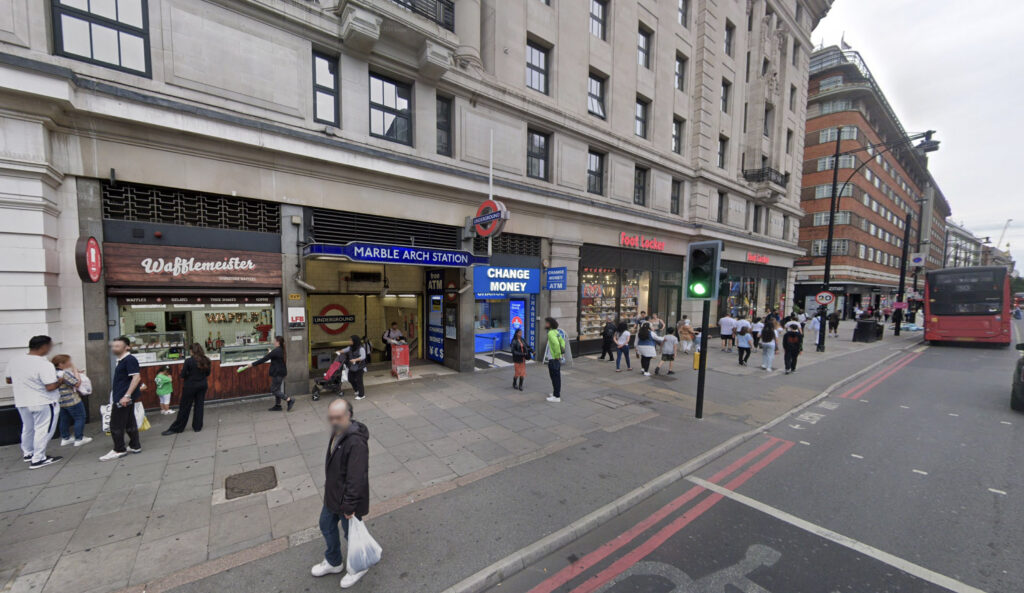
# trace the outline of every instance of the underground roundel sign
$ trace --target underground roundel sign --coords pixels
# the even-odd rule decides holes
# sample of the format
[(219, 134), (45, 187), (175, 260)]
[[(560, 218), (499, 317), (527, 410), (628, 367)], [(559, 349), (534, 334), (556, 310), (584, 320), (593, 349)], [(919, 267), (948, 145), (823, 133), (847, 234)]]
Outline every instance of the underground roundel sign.
[(348, 328), (349, 324), (355, 321), (355, 316), (350, 314), (343, 306), (336, 304), (328, 304), (322, 308), (318, 315), (312, 317), (312, 323), (319, 326), (326, 333), (332, 335), (337, 335), (341, 334)]
[(91, 237), (80, 237), (77, 242), (75, 254), (77, 271), (82, 282), (95, 283), (101, 279), (103, 272), (103, 266), (102, 253), (99, 242), (95, 238)]
[(477, 235), (483, 237), (496, 237), (500, 234), (506, 221), (509, 217), (509, 213), (502, 203), (492, 199), (488, 199), (481, 204), (472, 222)]

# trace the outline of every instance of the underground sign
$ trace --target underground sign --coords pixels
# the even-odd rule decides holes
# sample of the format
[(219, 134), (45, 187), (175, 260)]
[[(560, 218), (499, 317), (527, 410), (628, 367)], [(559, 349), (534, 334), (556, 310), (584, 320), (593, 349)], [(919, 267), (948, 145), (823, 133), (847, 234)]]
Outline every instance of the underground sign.
[(485, 237), (491, 236), (496, 237), (501, 233), (505, 223), (509, 219), (509, 214), (503, 203), (490, 199), (483, 202), (480, 206), (472, 222), (478, 236)]
[(319, 326), (326, 333), (332, 335), (337, 335), (341, 334), (348, 328), (349, 324), (355, 321), (355, 316), (349, 313), (343, 306), (336, 304), (328, 304), (322, 308), (318, 315), (312, 317), (312, 323)]

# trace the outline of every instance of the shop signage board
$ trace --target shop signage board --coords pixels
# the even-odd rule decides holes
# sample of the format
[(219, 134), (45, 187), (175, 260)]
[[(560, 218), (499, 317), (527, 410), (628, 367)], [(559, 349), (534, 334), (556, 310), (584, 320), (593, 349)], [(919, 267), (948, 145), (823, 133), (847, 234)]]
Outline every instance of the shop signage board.
[(304, 307), (288, 307), (288, 323), (289, 329), (303, 329), (306, 325), (306, 316)]
[(619, 244), (624, 247), (628, 247), (638, 249), (661, 252), (665, 251), (665, 242), (655, 238), (645, 236), (641, 234), (630, 234), (626, 232), (620, 232)]
[(165, 284), (177, 287), (215, 287), (242, 286), (246, 288), (256, 288), (260, 287), (280, 289), (282, 282), (281, 253), (256, 252), (186, 247), (145, 245), (114, 243), (103, 243), (106, 283), (111, 286), (151, 286)]
[(137, 306), (172, 307), (179, 305), (186, 306), (209, 305), (213, 307), (233, 307), (253, 305), (265, 305), (273, 303), (275, 297), (267, 296), (242, 296), (120, 296), (117, 300), (119, 306)]
[(555, 267), (546, 269), (546, 290), (565, 290), (567, 285), (567, 267)]
[(313, 256), (342, 257), (351, 261), (399, 265), (415, 265), (437, 267), (466, 267), (476, 264), (488, 264), (488, 257), (478, 256), (466, 251), (427, 248), (358, 242), (352, 242), (344, 245), (324, 244), (313, 244), (305, 247), (304, 255), (308, 257)]
[(540, 270), (536, 268), (522, 268), (487, 266), (473, 267), (474, 277), (474, 290), (476, 298), (502, 298), (514, 294), (535, 294), (540, 292)]
[(907, 310), (908, 308), (908, 303), (904, 302), (896, 302), (892, 304), (895, 309)]
[(444, 272), (440, 270), (429, 270), (427, 274), (427, 298), (428, 302), (427, 321), (427, 358), (435, 362), (444, 363), (444, 333), (441, 302), (444, 292)]
[(88, 237), (80, 237), (77, 242), (75, 251), (76, 265), (79, 277), (83, 282), (94, 283), (98, 282), (103, 276), (103, 260), (101, 248), (99, 243), (95, 237), (90, 236)]
[(509, 213), (503, 203), (492, 199), (488, 199), (483, 202), (478, 209), (475, 217), (471, 220), (477, 235), (483, 237), (496, 237), (501, 234), (506, 221), (509, 219)]
[(524, 339), (529, 339), (526, 335), (525, 327), (526, 309), (526, 304), (525, 300), (515, 299), (510, 301), (509, 306), (509, 330), (508, 341), (511, 342), (516, 330), (524, 330)]
[(769, 255), (753, 252), (748, 251), (746, 255), (746, 261), (751, 263), (762, 264), (770, 264), (770, 259)]

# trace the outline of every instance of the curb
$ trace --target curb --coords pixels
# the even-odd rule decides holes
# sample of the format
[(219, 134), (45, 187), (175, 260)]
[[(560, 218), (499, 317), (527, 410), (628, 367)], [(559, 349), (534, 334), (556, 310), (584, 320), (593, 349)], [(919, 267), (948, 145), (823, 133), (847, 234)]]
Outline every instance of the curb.
[(920, 346), (923, 342), (917, 341), (898, 349), (891, 354), (846, 377), (834, 382), (817, 395), (787, 411), (766, 424), (735, 436), (679, 466), (649, 481), (612, 502), (597, 509), (557, 531), (513, 553), (446, 589), (441, 593), (480, 593), (498, 584), (549, 554), (571, 543), (597, 527), (624, 513), (643, 501), (746, 442), (767, 431), (793, 415), (829, 396), (836, 388), (872, 370), (909, 349)]

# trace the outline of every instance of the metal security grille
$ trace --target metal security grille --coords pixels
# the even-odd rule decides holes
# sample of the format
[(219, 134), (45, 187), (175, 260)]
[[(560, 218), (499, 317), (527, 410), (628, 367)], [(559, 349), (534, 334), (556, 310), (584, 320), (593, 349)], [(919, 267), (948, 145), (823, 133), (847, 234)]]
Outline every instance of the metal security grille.
[(280, 233), (280, 220), (279, 205), (271, 202), (213, 194), (198, 193), (192, 191), (120, 182), (113, 185), (108, 182), (101, 182), (103, 217), (107, 219), (145, 222), (272, 233)]
[[(541, 239), (537, 237), (510, 233), (504, 233), (493, 239), (492, 253), (537, 257), (541, 257)], [(473, 245), (474, 253), (479, 254), (485, 254), (487, 250), (487, 239), (483, 237), (474, 237)]]
[(356, 241), (446, 249), (459, 249), (459, 227), (358, 213), (320, 209), (313, 209), (312, 233), (314, 241), (322, 243), (344, 244), (349, 242)]

